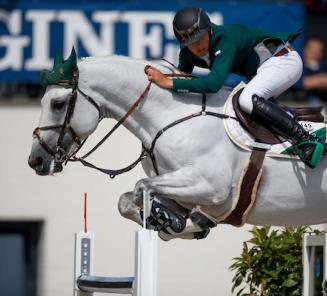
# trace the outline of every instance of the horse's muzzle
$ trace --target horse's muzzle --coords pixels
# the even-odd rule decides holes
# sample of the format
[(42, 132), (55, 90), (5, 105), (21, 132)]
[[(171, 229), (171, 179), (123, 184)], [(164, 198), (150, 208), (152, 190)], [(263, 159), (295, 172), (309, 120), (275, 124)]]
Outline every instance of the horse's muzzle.
[(31, 155), (30, 154), (28, 161), (29, 166), (35, 171), (37, 175), (44, 176), (49, 175), (55, 173), (61, 172), (63, 168), (62, 164), (58, 162), (53, 162), (53, 166), (51, 169), (51, 165), (45, 163), (44, 159), (40, 156), (34, 157)]

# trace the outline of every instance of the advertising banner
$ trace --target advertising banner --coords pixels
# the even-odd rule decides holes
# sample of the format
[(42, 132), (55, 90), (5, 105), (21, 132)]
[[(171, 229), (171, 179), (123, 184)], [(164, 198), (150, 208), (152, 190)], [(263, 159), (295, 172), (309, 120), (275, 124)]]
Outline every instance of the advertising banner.
[[(74, 45), (79, 57), (88, 56), (99, 56), (116, 54), (127, 55), (141, 59), (165, 58), (177, 64), (179, 47), (175, 40), (172, 25), (172, 20), (176, 11), (182, 7), (182, 2), (157, 0), (150, 3), (146, 1), (68, 1), (59, 0), (55, 2), (41, 1), (28, 2), (22, 1), (9, 1), (1, 0), (0, 5), (0, 82), (16, 82), (39, 83), (39, 70), (51, 68), (53, 58), (56, 52), (63, 52), (66, 57)], [(273, 2), (221, 1), (187, 1), (188, 6), (200, 6), (210, 14), (212, 21), (218, 24), (224, 24), (237, 23), (274, 31), (295, 31), (304, 27), (304, 9), (303, 4), (296, 2), (277, 4)], [(296, 41), (295, 46), (300, 50), (303, 42), (303, 37)]]

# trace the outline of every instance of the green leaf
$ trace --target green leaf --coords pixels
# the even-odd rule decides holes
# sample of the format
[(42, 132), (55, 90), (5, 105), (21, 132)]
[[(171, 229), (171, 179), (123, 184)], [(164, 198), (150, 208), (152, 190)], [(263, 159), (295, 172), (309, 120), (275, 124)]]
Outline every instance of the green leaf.
[(285, 254), (283, 255), (284, 259), (285, 259), (289, 261), (294, 261), (297, 259), (291, 254)]
[(242, 289), (238, 291), (238, 295), (250, 295), (242, 292), (246, 287), (250, 291), (262, 296), (279, 296), (283, 295), (292, 296), (301, 295), (302, 271), (302, 237), (303, 233), (313, 233), (309, 227), (303, 227), (292, 227), (273, 229), (269, 227), (253, 227), (251, 231), (252, 237), (247, 241), (243, 243), (243, 250), (239, 257), (234, 258), (230, 268), (234, 272), (233, 283), (233, 291), (243, 283)]
[(288, 288), (292, 287), (299, 284), (297, 283), (299, 282), (292, 280), (294, 279), (287, 278), (289, 279), (287, 279), (283, 282), (283, 286), (288, 287)]

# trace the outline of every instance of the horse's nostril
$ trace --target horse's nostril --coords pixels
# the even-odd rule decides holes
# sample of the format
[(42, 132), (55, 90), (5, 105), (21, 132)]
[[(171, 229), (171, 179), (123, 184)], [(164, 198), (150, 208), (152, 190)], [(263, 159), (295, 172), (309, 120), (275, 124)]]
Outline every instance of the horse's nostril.
[(43, 161), (42, 157), (31, 158), (31, 156), (29, 160), (29, 164), (32, 168), (36, 168), (40, 167), (43, 163)]

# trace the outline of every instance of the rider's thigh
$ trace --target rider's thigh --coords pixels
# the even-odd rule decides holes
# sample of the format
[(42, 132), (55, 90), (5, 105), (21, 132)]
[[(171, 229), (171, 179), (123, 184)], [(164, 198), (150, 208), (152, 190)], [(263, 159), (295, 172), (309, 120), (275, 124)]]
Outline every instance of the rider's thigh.
[(252, 101), (252, 96), (255, 94), (261, 97), (268, 99), (279, 95), (297, 82), (300, 78), (302, 74), (303, 66), (302, 60), (300, 56), (295, 50), (285, 55), (277, 57), (272, 57), (265, 62), (258, 68), (257, 73), (251, 81), (247, 85), (243, 91), (239, 99), (240, 105), (243, 110), (251, 114), (253, 108)]

